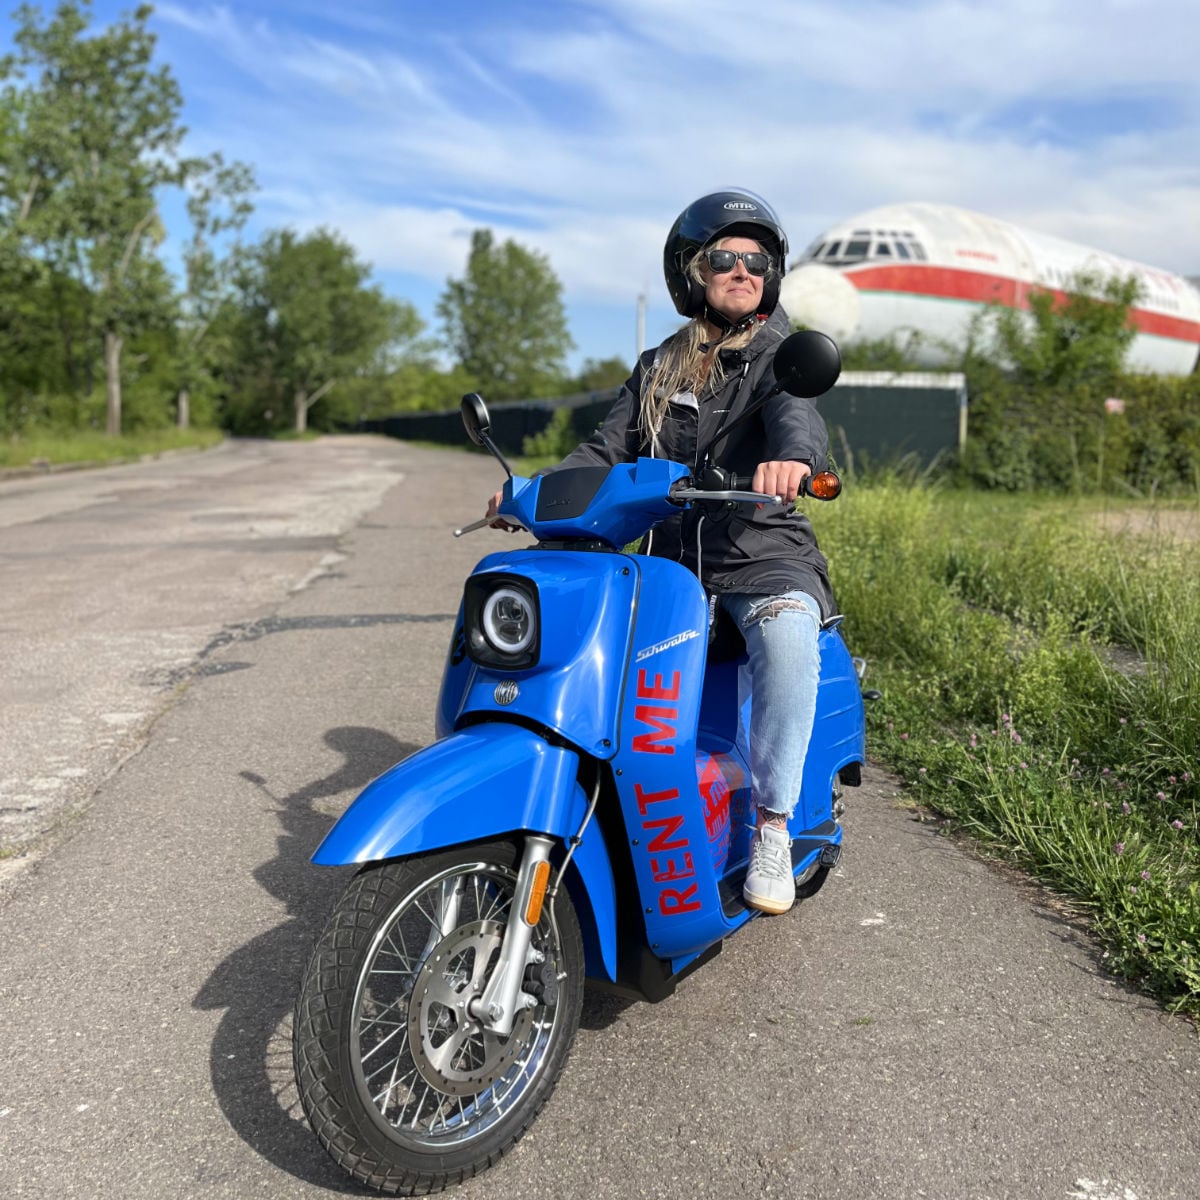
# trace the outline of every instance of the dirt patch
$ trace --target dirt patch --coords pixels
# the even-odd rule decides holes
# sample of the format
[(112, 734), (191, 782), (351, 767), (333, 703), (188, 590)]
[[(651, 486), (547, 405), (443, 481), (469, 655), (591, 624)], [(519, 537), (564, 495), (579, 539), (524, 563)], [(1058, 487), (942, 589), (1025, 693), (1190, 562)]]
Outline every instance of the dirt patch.
[(1101, 528), (1108, 532), (1137, 537), (1160, 538), (1176, 541), (1200, 541), (1200, 509), (1175, 510), (1171, 509), (1128, 509), (1097, 514), (1096, 521)]

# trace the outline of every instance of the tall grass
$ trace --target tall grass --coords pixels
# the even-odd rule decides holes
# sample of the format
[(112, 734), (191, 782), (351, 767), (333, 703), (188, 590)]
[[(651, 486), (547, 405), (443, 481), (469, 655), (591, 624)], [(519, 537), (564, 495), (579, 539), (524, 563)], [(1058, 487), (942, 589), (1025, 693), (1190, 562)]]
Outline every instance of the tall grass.
[(38, 432), (0, 437), (0, 469), (32, 465), (55, 465), (71, 463), (110, 463), (171, 450), (216, 445), (225, 436), (222, 431), (214, 429), (160, 429), (142, 431), (111, 438), (98, 431), (80, 431), (68, 433)]
[(1199, 543), (1168, 536), (1107, 533), (1094, 504), (941, 492), (895, 480), (848, 492), (835, 506), (808, 506), (831, 565), (851, 649), (871, 660), (872, 682), (885, 696), (869, 713), (870, 748), (901, 772), (915, 797), (1087, 908), (1113, 969), (1181, 1011), (1200, 1017), (1200, 598)]

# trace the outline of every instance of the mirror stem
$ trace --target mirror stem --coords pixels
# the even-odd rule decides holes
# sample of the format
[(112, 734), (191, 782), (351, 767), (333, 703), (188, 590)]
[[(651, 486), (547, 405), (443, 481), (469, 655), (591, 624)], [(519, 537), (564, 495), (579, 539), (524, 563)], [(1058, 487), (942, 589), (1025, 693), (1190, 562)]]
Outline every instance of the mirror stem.
[(514, 477), (514, 473), (503, 455), (490, 437), (486, 432), (480, 432), (480, 438), (484, 446), (499, 462), (504, 469), (507, 475), (510, 480)]

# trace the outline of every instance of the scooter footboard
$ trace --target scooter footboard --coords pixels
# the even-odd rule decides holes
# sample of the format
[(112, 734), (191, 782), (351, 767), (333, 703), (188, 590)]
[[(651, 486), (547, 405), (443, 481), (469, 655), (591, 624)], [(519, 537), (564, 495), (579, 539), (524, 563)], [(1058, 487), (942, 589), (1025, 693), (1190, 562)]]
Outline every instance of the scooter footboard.
[[(374, 862), (522, 832), (541, 833), (567, 842), (579, 832), (588, 804), (577, 778), (580, 755), (569, 747), (553, 746), (533, 732), (517, 725), (491, 723), (468, 727), (414, 753), (368, 784), (334, 826), (311, 857), (315, 864), (333, 866)], [(611, 864), (599, 825), (592, 821), (573, 858), (571, 892), (579, 913), (589, 954), (589, 973), (616, 978), (616, 893)]]

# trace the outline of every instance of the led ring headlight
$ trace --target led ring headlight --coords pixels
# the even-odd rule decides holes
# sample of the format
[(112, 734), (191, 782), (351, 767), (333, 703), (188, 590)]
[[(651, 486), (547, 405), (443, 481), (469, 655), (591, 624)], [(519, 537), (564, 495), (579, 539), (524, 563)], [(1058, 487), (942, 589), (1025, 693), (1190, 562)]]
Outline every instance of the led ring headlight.
[(484, 634), (491, 645), (497, 650), (506, 654), (520, 654), (529, 648), (535, 636), (535, 620), (530, 599), (524, 592), (512, 587), (501, 587), (490, 594), (484, 602), (481, 617)]

